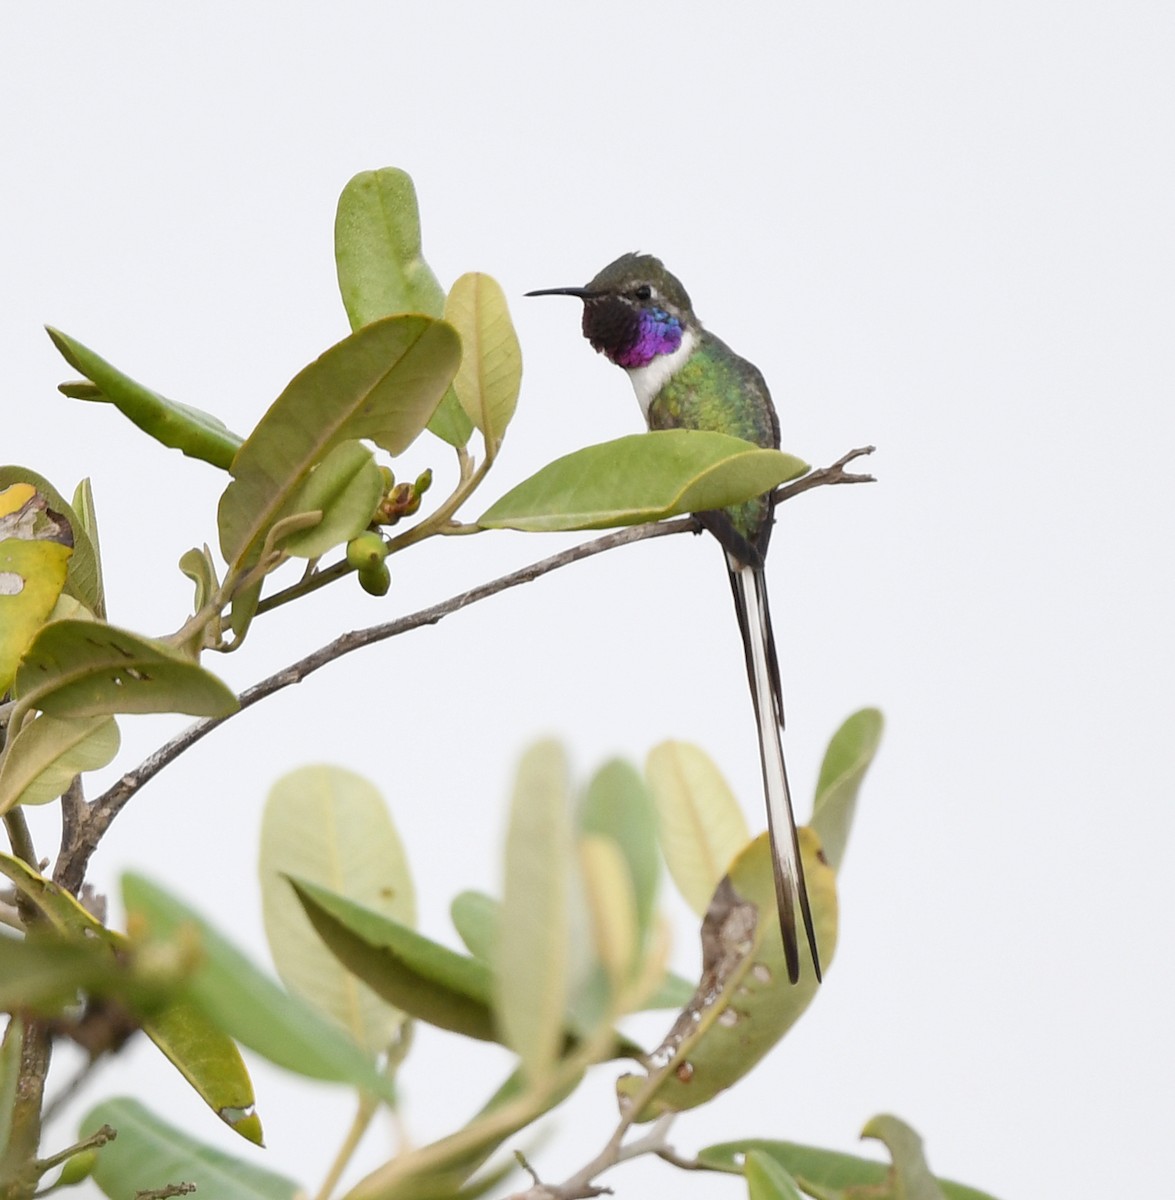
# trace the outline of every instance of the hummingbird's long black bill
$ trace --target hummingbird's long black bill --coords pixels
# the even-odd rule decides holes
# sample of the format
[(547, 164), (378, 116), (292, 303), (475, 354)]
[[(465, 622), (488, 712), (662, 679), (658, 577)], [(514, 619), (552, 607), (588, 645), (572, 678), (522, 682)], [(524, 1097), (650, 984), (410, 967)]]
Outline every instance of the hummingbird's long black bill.
[(585, 300), (593, 298), (601, 294), (584, 287), (565, 287), (561, 288), (537, 289), (524, 294), (528, 297), (550, 295), (567, 295)]

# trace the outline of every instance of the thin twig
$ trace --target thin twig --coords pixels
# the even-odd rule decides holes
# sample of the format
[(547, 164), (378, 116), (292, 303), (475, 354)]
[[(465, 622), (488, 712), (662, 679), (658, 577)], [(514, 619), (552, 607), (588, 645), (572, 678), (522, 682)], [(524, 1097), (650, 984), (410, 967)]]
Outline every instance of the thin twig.
[(612, 1188), (594, 1183), (597, 1177), (614, 1166), (648, 1154), (662, 1156), (674, 1154), (665, 1139), (676, 1113), (667, 1113), (658, 1119), (648, 1134), (624, 1144), (623, 1137), (631, 1123), (630, 1119), (623, 1119), (603, 1151), (576, 1173), (560, 1184), (544, 1184), (530, 1165), (518, 1155), (523, 1166), (531, 1176), (533, 1185), (523, 1192), (513, 1194), (508, 1200), (585, 1200), (612, 1193)]
[(816, 469), (797, 480), (779, 487), (774, 494), (777, 503), (785, 501), (816, 487), (859, 483), (876, 482), (874, 475), (844, 471), (844, 469), (850, 462), (873, 453), (875, 449), (873, 444), (850, 451), (828, 467)]
[(356, 1114), (317, 1194), (317, 1200), (329, 1200), (350, 1160), (366, 1132), (380, 1103), (371, 1093), (361, 1092)]

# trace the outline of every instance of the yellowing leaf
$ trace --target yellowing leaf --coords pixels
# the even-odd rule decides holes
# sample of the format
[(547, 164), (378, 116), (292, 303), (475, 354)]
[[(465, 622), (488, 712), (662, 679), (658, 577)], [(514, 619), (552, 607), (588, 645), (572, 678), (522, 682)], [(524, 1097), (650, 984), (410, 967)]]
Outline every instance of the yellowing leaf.
[(20, 658), (53, 609), (65, 583), (72, 550), (72, 532), (66, 520), (50, 510), (44, 498), (27, 483), (17, 483), (0, 493), (0, 696), (11, 688)]
[(554, 1063), (562, 1041), (568, 990), (569, 956), (569, 887), (572, 870), (572, 855), (567, 764), (563, 750), (555, 741), (542, 741), (531, 747), (520, 762), (512, 801), (505, 856), (505, 881), (494, 963), (494, 1000), (496, 1013), (507, 1044), (518, 1054), (529, 1080), (542, 1080)]
[(634, 891), (627, 864), (618, 846), (610, 837), (587, 834), (580, 841), (580, 864), (589, 906), (593, 934), (597, 955), (605, 970), (614, 996), (622, 994), (633, 973), (637, 955), (638, 929)]
[(521, 386), (522, 366), (521, 351), (502, 289), (491, 276), (469, 272), (454, 283), (445, 305), (445, 318), (460, 334), (463, 350), (461, 363), (453, 382), (453, 388), (465, 412), (491, 446), (501, 439), (514, 412)]
[[(66, 521), (72, 534), (73, 554), (69, 561), (64, 593), (74, 597), (99, 618), (105, 618), (104, 592), (96, 538), (96, 533), (92, 535), (84, 513), (72, 504), (43, 476), (20, 465), (0, 465), (0, 489), (13, 484), (31, 485), (47, 503), (49, 510)], [(84, 508), (90, 508), (89, 518), (92, 523), (92, 499), (84, 481), (78, 487), (76, 497)]]
[(279, 778), (269, 793), (262, 820), (260, 866), (265, 929), (275, 966), (286, 985), (345, 1028), (359, 1045), (376, 1055), (389, 1047), (404, 1014), (386, 1002), (342, 966), (316, 933), (285, 875), (315, 883), (409, 927), (415, 924), (415, 895), (403, 847), (379, 792), (364, 778), (339, 767), (307, 766)]
[(718, 884), (736, 856), (751, 839), (743, 811), (712, 759), (695, 744), (669, 740), (652, 749), (646, 762), (646, 777), (656, 805), (662, 850), (670, 872), (683, 897), (700, 916), (705, 914)]

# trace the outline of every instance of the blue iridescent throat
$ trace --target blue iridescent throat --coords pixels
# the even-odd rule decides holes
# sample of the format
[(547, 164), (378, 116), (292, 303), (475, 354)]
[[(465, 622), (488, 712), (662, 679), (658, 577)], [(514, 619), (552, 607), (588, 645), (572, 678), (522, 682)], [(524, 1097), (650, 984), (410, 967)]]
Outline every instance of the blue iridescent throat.
[(622, 352), (613, 360), (620, 366), (626, 368), (637, 368), (646, 366), (658, 356), (671, 353), (678, 349), (682, 340), (683, 332), (679, 319), (660, 309), (641, 310), (637, 336), (633, 344)]

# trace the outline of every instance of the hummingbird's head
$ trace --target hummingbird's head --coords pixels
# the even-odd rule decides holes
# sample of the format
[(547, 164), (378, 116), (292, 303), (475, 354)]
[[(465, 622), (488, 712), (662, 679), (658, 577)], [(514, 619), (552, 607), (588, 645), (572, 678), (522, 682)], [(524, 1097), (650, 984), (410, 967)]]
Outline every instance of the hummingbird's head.
[(582, 330), (592, 346), (614, 363), (630, 370), (647, 366), (656, 358), (679, 350), (685, 333), (696, 333), (699, 327), (687, 293), (678, 279), (665, 269), (660, 260), (653, 256), (627, 253), (601, 270), (585, 287), (545, 289), (526, 293), (531, 296), (556, 294), (576, 296), (584, 302)]

